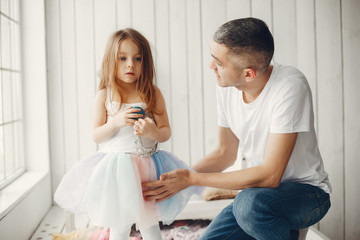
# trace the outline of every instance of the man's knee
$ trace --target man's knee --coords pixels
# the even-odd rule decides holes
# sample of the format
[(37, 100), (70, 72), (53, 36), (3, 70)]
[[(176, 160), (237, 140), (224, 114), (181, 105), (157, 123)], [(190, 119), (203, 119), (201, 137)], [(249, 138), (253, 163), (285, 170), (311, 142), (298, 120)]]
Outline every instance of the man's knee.
[(256, 219), (259, 214), (262, 215), (269, 211), (268, 201), (266, 199), (266, 194), (262, 188), (249, 188), (244, 190), (243, 190), (238, 194), (234, 200), (233, 208), (233, 212), (239, 224), (243, 221), (248, 222)]

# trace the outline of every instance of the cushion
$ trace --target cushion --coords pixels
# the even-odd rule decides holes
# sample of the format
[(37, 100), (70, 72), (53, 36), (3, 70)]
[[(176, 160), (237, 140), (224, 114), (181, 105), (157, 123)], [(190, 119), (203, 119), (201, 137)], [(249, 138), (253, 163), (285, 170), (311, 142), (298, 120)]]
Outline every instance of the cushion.
[(207, 201), (223, 199), (230, 199), (235, 198), (235, 197), (239, 192), (239, 190), (232, 190), (217, 188), (206, 187), (202, 193), (202, 198)]

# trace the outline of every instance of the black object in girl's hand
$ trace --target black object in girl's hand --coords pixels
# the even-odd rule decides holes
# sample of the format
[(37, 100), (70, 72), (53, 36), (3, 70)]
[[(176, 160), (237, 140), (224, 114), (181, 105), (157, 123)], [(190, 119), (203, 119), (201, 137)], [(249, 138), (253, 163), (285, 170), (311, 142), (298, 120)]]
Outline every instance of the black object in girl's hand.
[[(140, 118), (144, 119), (145, 117), (145, 112), (143, 108), (135, 106), (136, 107), (132, 107), (132, 108), (136, 108), (141, 110), (138, 112), (134, 112), (137, 114), (141, 114), (144, 116)], [(139, 117), (135, 117), (131, 119), (138, 120), (139, 118)]]

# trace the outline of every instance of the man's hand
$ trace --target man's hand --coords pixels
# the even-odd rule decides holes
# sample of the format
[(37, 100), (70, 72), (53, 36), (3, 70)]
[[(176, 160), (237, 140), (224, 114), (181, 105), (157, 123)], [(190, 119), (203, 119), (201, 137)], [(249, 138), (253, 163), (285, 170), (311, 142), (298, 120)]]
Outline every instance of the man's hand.
[(161, 201), (166, 200), (170, 198), (180, 191), (190, 186), (192, 181), (190, 181), (192, 172), (186, 169), (177, 169), (170, 172), (165, 173), (161, 175), (159, 180), (152, 182), (147, 182), (142, 184), (143, 188), (143, 193), (145, 200), (152, 200)]

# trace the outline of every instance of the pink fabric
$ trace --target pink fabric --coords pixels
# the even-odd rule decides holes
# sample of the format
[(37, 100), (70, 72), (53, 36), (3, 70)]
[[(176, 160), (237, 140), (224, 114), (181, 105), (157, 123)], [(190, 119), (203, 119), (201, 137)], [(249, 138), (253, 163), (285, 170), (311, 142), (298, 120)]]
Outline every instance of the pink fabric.
[(89, 240), (109, 240), (110, 231), (111, 230), (107, 229), (100, 228), (98, 229), (91, 234), (91, 239)]
[[(135, 154), (131, 154), (131, 157), (134, 171), (136, 178), (142, 181), (137, 181), (138, 185), (139, 195), (142, 196), (142, 188), (141, 183), (146, 182), (153, 181), (157, 179), (156, 174), (156, 170), (155, 166), (151, 157), (141, 156)], [(142, 214), (141, 218), (142, 222), (147, 223), (154, 222), (154, 219), (157, 219), (157, 205), (156, 201), (146, 201), (142, 197), (142, 208), (140, 211)], [(136, 223), (137, 228), (146, 228), (151, 226), (144, 226), (140, 223)]]

